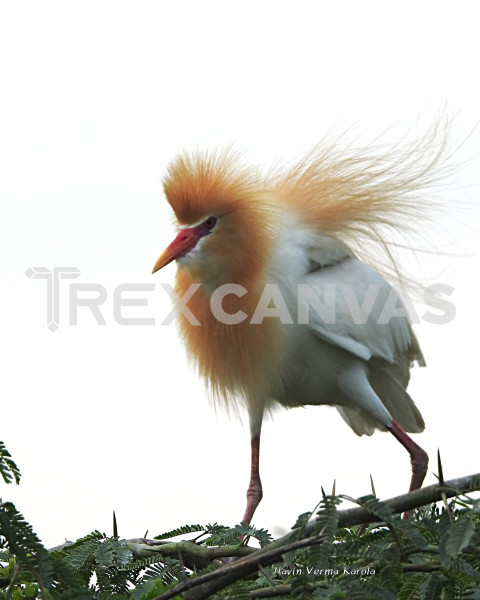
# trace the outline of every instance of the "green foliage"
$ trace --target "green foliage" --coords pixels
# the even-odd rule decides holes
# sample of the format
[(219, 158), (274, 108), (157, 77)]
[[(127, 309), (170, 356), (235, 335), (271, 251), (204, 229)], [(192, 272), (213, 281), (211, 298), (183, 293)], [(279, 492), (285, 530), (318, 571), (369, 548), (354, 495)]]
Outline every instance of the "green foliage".
[(20, 481), (20, 472), (17, 466), (13, 460), (10, 454), (1, 440), (0, 443), (0, 474), (4, 480), (8, 484), (14, 481), (17, 485)]
[[(125, 540), (95, 531), (54, 551), (47, 550), (12, 502), (0, 502), (0, 600), (48, 599), (53, 600), (155, 600), (159, 598), (182, 599), (180, 587), (188, 582), (194, 585), (196, 579), (205, 586), (196, 598), (234, 599), (239, 600), (255, 597), (281, 597), (294, 600), (376, 600), (460, 600), (480, 597), (480, 502), (469, 497), (455, 498), (447, 506), (431, 505), (420, 507), (407, 522), (374, 496), (366, 496), (353, 501), (371, 513), (371, 523), (349, 527), (339, 527), (343, 497), (324, 495), (315, 510), (299, 516), (290, 534), (274, 541), (267, 531), (243, 524), (230, 527), (219, 525), (187, 525), (157, 536), (154, 540)], [(2, 443), (0, 447), (0, 462), (3, 478), (7, 483), (20, 480), (20, 473)], [(212, 593), (207, 586), (225, 572), (230, 573)], [(230, 575), (236, 564), (248, 566), (249, 570)], [(257, 541), (255, 548), (248, 545), (253, 538)], [(181, 541), (171, 540), (181, 535)]]
[(454, 522), (448, 530), (448, 536), (445, 548), (447, 555), (452, 557), (459, 555), (464, 548), (468, 545), (472, 537), (475, 533), (475, 523), (473, 518), (470, 514)]
[(153, 538), (157, 540), (169, 539), (183, 535), (187, 534), (192, 533), (204, 532), (205, 528), (202, 526), (197, 524), (195, 525), (186, 525), (170, 531), (156, 536)]
[(11, 502), (0, 502), (0, 547), (8, 547), (12, 555), (14, 555), (16, 560), (24, 569), (29, 576), (33, 576), (39, 581), (40, 585), (49, 587), (52, 583), (53, 569), (53, 564), (49, 553), (43, 546), (31, 527)]
[(252, 538), (257, 539), (262, 548), (272, 541), (272, 537), (269, 532), (263, 529), (257, 529), (251, 526), (241, 523), (232, 528), (216, 524), (212, 525), (207, 525), (204, 532), (210, 536), (203, 541), (208, 546), (245, 545)]

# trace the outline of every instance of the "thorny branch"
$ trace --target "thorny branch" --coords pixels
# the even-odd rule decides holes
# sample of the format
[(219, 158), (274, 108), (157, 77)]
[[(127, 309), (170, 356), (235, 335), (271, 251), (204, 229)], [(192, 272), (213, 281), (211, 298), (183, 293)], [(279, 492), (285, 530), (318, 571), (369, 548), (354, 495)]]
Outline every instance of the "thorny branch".
[[(146, 558), (155, 554), (176, 558), (181, 555), (184, 565), (192, 571), (202, 570), (208, 566), (218, 564), (218, 569), (202, 575), (189, 577), (153, 600), (168, 600), (180, 594), (184, 600), (204, 600), (213, 594), (233, 583), (256, 573), (260, 568), (269, 566), (279, 561), (282, 555), (292, 551), (322, 543), (324, 537), (322, 533), (313, 536), (314, 520), (306, 524), (302, 531), (296, 530), (285, 535), (261, 549), (236, 545), (213, 547), (199, 545), (192, 541), (174, 542), (141, 538), (127, 540), (127, 547), (132, 551), (134, 558)], [(438, 483), (385, 501), (397, 514), (407, 511), (458, 495), (480, 490), (480, 473)], [(338, 511), (338, 528), (380, 522), (379, 518), (362, 507), (358, 507)], [(256, 598), (278, 597), (289, 593), (289, 585), (281, 585), (255, 591), (251, 597)], [(420, 570), (427, 571), (437, 567), (433, 562), (413, 565), (405, 565), (406, 570)], [(56, 551), (69, 543), (50, 549)]]
[[(290, 533), (274, 541), (266, 547), (258, 550), (247, 548), (243, 548), (245, 555), (236, 561), (225, 564), (214, 571), (197, 577), (192, 577), (157, 597), (155, 600), (168, 600), (180, 594), (186, 600), (203, 600), (220, 590), (231, 584), (257, 572), (260, 566), (265, 567), (277, 562), (282, 555), (293, 550), (322, 543), (324, 535), (311, 536), (315, 522), (311, 521), (305, 526), (301, 535), (302, 539), (292, 541), (293, 536), (298, 536), (298, 531)], [(450, 498), (456, 495), (480, 490), (480, 473), (479, 473), (430, 486), (386, 500), (385, 503), (393, 509), (395, 513), (402, 513), (432, 503), (439, 501), (444, 497)], [(378, 518), (362, 507), (343, 510), (338, 512), (338, 527), (344, 527), (377, 522)], [(227, 555), (225, 547), (220, 548), (216, 558)], [(229, 556), (239, 555), (230, 552)]]

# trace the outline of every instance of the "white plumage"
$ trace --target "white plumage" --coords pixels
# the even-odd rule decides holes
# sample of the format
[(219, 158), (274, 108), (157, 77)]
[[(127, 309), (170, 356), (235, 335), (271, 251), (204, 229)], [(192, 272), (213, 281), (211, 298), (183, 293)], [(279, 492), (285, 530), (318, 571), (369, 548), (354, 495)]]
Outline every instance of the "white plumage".
[[(291, 321), (283, 324), (283, 346), (278, 364), (274, 370), (277, 376), (271, 387), (271, 399), (289, 407), (305, 405), (334, 405), (355, 433), (371, 435), (375, 429), (385, 430), (390, 426), (393, 418), (408, 432), (420, 432), (425, 427), (421, 415), (405, 389), (409, 378), (409, 369), (413, 360), (423, 366), (425, 362), (408, 320), (406, 309), (396, 291), (380, 274), (357, 258), (343, 243), (312, 231), (289, 227), (275, 251), (267, 281), (281, 290), (281, 296), (285, 301)], [(302, 311), (302, 305), (317, 297), (324, 309), (320, 315), (310, 306)], [(251, 416), (252, 433), (259, 432), (259, 415), (255, 410)], [(308, 314), (308, 323), (298, 323), (303, 320)], [(308, 290), (302, 294), (302, 286), (308, 286)]]

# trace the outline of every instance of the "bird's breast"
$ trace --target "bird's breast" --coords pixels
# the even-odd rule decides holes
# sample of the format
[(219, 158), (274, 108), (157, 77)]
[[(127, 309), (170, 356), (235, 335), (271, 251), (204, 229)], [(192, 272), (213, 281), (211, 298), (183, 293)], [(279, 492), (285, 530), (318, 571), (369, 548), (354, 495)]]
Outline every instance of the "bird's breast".
[[(229, 402), (240, 401), (249, 406), (253, 403), (262, 401), (268, 393), (275, 371), (278, 366), (281, 352), (281, 328), (276, 319), (263, 319), (257, 323), (254, 318), (263, 287), (255, 286), (250, 289), (236, 282), (231, 292), (222, 296), (221, 309), (212, 302), (212, 292), (201, 286), (188, 302), (188, 307), (200, 324), (195, 326), (184, 313), (180, 313), (180, 327), (190, 356), (196, 364), (199, 373), (206, 381), (215, 398), (222, 398)], [(179, 297), (183, 296), (193, 282), (187, 273), (178, 271), (176, 286)], [(238, 288), (244, 288), (244, 292)]]

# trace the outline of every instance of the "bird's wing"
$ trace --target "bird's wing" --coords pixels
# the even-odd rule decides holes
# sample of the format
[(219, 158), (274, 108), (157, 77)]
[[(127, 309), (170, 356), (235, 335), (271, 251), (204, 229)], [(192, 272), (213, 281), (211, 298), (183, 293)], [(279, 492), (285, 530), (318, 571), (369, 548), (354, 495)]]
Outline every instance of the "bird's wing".
[[(305, 282), (327, 305), (334, 298), (334, 314), (325, 311), (324, 318), (316, 312), (311, 311), (310, 327), (314, 334), (323, 340), (346, 351), (368, 363), (368, 383), (390, 414), (408, 432), (421, 432), (425, 426), (420, 413), (406, 390), (411, 363), (414, 359), (421, 365), (425, 364), (419, 345), (411, 328), (406, 309), (397, 292), (378, 272), (353, 256), (346, 256), (338, 262), (319, 266), (306, 275)], [(376, 428), (382, 428), (381, 424), (353, 402), (352, 407), (336, 406), (342, 417), (358, 435), (371, 435)]]
[(354, 256), (348, 255), (336, 262), (326, 265), (315, 259), (315, 251), (311, 251), (310, 262), (313, 268), (304, 278), (303, 282), (307, 287), (306, 299), (311, 298), (309, 294), (314, 293), (324, 305), (319, 312), (311, 307), (308, 313), (308, 324), (315, 335), (330, 343), (343, 349), (365, 361), (369, 361), (373, 358), (382, 359), (394, 366), (402, 356), (423, 364), (423, 357), (410, 325), (406, 309), (397, 292), (378, 272)]

